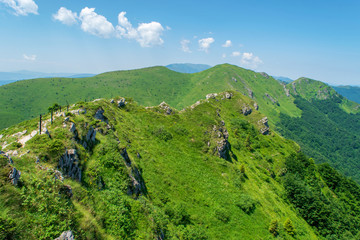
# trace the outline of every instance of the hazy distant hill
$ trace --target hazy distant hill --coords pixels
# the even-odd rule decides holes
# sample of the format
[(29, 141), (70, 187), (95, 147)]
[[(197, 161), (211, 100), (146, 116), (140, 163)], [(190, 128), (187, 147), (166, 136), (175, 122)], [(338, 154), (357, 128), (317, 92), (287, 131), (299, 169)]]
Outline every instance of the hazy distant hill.
[(273, 78), (274, 78), (285, 83), (289, 83), (293, 81), (294, 81), (294, 80), (287, 77), (279, 76), (273, 76)]
[(0, 86), (3, 85), (20, 80), (30, 79), (39, 78), (61, 77), (77, 78), (88, 77), (94, 76), (94, 74), (85, 74), (79, 73), (81, 74), (73, 73), (49, 73), (37, 72), (22, 70), (23, 71), (7, 72), (0, 72)]
[(203, 71), (208, 69), (212, 67), (210, 65), (200, 64), (196, 64), (185, 63), (181, 64), (172, 64), (165, 66), (171, 70), (183, 73), (195, 73)]
[(358, 103), (360, 103), (360, 87), (354, 86), (334, 86), (333, 88), (339, 93), (349, 99)]

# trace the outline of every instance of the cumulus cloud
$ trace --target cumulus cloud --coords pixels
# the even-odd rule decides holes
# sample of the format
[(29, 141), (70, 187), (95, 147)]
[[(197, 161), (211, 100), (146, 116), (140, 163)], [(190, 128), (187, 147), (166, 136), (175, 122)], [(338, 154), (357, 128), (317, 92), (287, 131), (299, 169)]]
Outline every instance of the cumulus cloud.
[(99, 15), (95, 12), (95, 8), (90, 8), (86, 7), (82, 9), (80, 13), (79, 18), (81, 22), (81, 29), (85, 32), (87, 32), (93, 35), (100, 36), (98, 37), (108, 38), (114, 35), (115, 31), (115, 30), (114, 26), (104, 17), (105, 16)]
[(59, 21), (64, 24), (68, 25), (72, 25), (77, 23), (78, 19), (77, 13), (67, 9), (65, 7), (61, 7), (56, 14), (53, 14), (53, 19)]
[(209, 49), (211, 44), (215, 41), (214, 38), (210, 38), (212, 37), (208, 38), (201, 39), (198, 41), (199, 45), (199, 50), (203, 51), (208, 52)]
[(161, 37), (164, 30), (163, 26), (158, 22), (153, 21), (149, 23), (140, 23), (137, 28), (134, 28), (126, 16), (126, 12), (121, 12), (118, 16), (118, 26), (116, 26), (117, 36), (120, 38), (125, 37), (123, 38), (134, 39), (139, 43), (141, 47), (149, 47), (157, 45), (162, 45), (164, 41)]
[(231, 40), (228, 40), (221, 46), (226, 48), (228, 47), (231, 47), (232, 45), (232, 44)]
[(28, 61), (35, 61), (37, 57), (36, 55), (29, 55), (23, 54), (23, 58)]
[(191, 53), (191, 49), (190, 51), (188, 44), (189, 46), (190, 41), (185, 39), (180, 42), (181, 43), (182, 51), (184, 52)]
[(237, 51), (233, 51), (235, 52), (232, 52), (231, 56), (236, 57), (240, 56), (241, 54), (241, 53)]
[(9, 7), (13, 9), (15, 11), (14, 14), (17, 15), (21, 15), (26, 16), (29, 14), (38, 14), (38, 5), (32, 0), (0, 0), (0, 3), (4, 3), (5, 4)]
[(256, 68), (261, 64), (263, 63), (261, 59), (258, 57), (253, 55), (253, 53), (248, 53), (244, 52), (242, 56), (241, 61), (240, 61), (243, 66), (255, 69)]

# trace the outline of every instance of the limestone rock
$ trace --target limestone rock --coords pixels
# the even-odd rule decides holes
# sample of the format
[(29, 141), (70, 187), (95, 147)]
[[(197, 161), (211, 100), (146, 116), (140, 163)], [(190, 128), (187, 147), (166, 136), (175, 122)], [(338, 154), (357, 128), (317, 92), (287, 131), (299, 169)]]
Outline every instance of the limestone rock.
[(216, 93), (211, 93), (206, 95), (206, 99), (214, 99), (219, 95)]
[(257, 122), (261, 125), (262, 125), (264, 126), (260, 129), (260, 133), (264, 135), (265, 135), (269, 134), (270, 130), (268, 122), (268, 118), (266, 117), (263, 118)]
[(80, 183), (81, 179), (81, 169), (79, 165), (79, 159), (77, 154), (76, 149), (70, 149), (65, 151), (64, 155), (61, 156), (59, 160), (59, 164), (58, 166), (65, 175), (79, 181)]
[(58, 238), (54, 239), (56, 240), (74, 240), (74, 236), (71, 230), (63, 232)]
[(268, 79), (270, 77), (267, 73), (263, 72), (260, 72), (260, 74), (264, 77)]
[(117, 103), (119, 108), (121, 108), (125, 106), (126, 104), (125, 98), (121, 98)]
[(225, 98), (227, 99), (231, 99), (233, 95), (232, 93), (226, 92), (225, 93)]
[(234, 77), (232, 77), (232, 80), (235, 82), (237, 82), (237, 79)]
[(86, 136), (86, 141), (90, 142), (91, 143), (95, 143), (96, 139), (95, 140), (96, 134), (96, 130), (92, 127), (91, 126)]
[(70, 127), (70, 131), (74, 134), (76, 134), (76, 127), (74, 123), (72, 123)]
[(274, 103), (274, 104), (278, 104), (278, 103), (272, 96), (267, 93), (265, 93), (265, 96), (270, 99), (270, 101)]
[(108, 119), (103, 115), (105, 111), (101, 108), (99, 108), (96, 113), (95, 112), (94, 118), (104, 122), (108, 123)]
[(111, 104), (115, 103), (115, 101), (116, 100), (112, 99), (110, 101)]
[(246, 116), (252, 113), (252, 109), (248, 106), (244, 105), (241, 111), (242, 111), (242, 113)]
[(258, 104), (255, 102), (254, 105), (255, 110), (258, 110), (259, 108)]
[(245, 87), (248, 93), (248, 96), (251, 98), (255, 97), (254, 96), (253, 92), (250, 88), (246, 87)]
[(18, 183), (20, 179), (21, 173), (22, 172), (18, 171), (14, 166), (10, 172), (9, 177), (9, 178), (12, 184), (16, 186)]
[(170, 107), (166, 102), (162, 102), (159, 106), (159, 108), (163, 109), (167, 115), (170, 115), (173, 111)]

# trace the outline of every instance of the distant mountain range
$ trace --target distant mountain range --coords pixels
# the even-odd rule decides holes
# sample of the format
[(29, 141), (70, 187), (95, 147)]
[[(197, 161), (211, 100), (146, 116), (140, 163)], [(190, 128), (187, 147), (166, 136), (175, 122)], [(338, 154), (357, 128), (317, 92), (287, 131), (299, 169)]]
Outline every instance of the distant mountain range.
[(37, 72), (22, 70), (23, 71), (5, 72), (0, 72), (0, 86), (3, 85), (20, 80), (30, 79), (39, 78), (63, 77), (73, 78), (77, 78), (90, 77), (94, 76), (96, 74), (90, 74), (84, 73), (86, 74), (70, 73), (49, 73)]
[(172, 64), (165, 66), (169, 69), (177, 72), (184, 73), (195, 73), (203, 71), (208, 69), (212, 67), (210, 65), (200, 64), (182, 63), (178, 63), (176, 64)]
[(294, 80), (287, 77), (279, 76), (274, 76), (272, 77), (282, 82), (287, 83), (293, 82)]

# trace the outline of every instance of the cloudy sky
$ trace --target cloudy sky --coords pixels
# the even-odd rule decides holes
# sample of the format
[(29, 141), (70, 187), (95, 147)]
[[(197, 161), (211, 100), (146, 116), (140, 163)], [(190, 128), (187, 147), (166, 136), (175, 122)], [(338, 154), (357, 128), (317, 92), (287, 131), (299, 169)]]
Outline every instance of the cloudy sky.
[(157, 65), (166, 65), (172, 63), (199, 63), (213, 65), (224, 63), (229, 63), (278, 76), (286, 76), (294, 79), (305, 76), (333, 84), (345, 84), (360, 85), (360, 1), (356, 0), (310, 0), (295, 1), (281, 0), (241, 0), (205, 1), (133, 0), (129, 1), (111, 0), (0, 0), (0, 71), (27, 70), (49, 72), (98, 73), (115, 70), (131, 69)]

